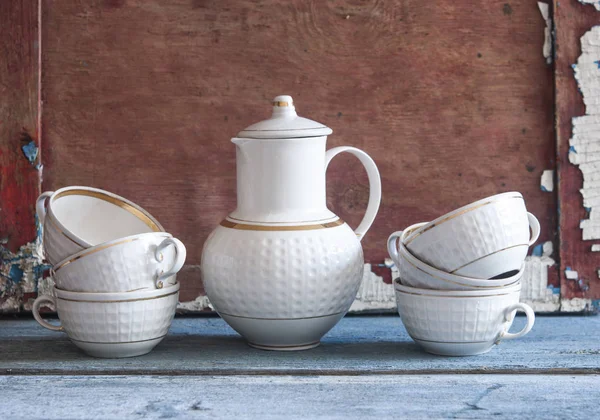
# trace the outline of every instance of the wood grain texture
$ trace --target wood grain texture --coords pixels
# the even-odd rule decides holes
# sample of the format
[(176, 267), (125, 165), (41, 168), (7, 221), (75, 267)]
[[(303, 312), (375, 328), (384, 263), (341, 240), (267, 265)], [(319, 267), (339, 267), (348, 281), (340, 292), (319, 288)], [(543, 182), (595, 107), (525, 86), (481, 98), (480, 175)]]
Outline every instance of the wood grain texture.
[[(577, 88), (572, 67), (581, 53), (580, 37), (593, 26), (600, 24), (600, 13), (596, 11), (592, 5), (584, 5), (575, 0), (554, 3), (555, 41), (556, 125), (557, 133), (557, 148), (560, 231), (560, 257), (561, 295), (563, 299), (582, 298), (600, 299), (600, 281), (597, 274), (600, 263), (600, 254), (591, 252), (591, 246), (594, 241), (582, 241), (582, 231), (579, 226), (581, 220), (587, 218), (580, 190), (583, 184), (582, 174), (578, 167), (570, 163), (568, 156), (572, 126), (571, 119), (576, 116), (585, 115), (585, 110), (582, 97)], [(564, 270), (568, 267), (577, 271), (581, 282), (566, 279)]]
[(35, 202), (41, 188), (40, 125), (39, 77), (40, 73), (39, 4), (37, 0), (0, 1), (0, 312), (13, 312), (21, 310), (22, 302), (35, 295), (37, 280), (42, 275), (43, 267), (38, 258), (33, 255), (37, 233)]
[[(555, 168), (552, 70), (541, 55), (545, 24), (534, 2), (524, 0), (477, 3), (466, 1), (423, 2), (418, 0), (388, 1), (227, 1), (195, 0), (153, 1), (43, 0), (45, 54), (43, 58), (44, 137), (44, 190), (78, 183), (107, 189), (129, 198), (146, 208), (188, 246), (187, 274), (182, 275), (182, 300), (192, 300), (203, 291), (197, 271), (203, 243), (211, 230), (235, 207), (235, 152), (229, 138), (248, 125), (270, 116), (269, 102), (276, 94), (292, 94), (300, 114), (334, 128), (328, 146), (353, 145), (372, 155), (382, 174), (383, 200), (379, 216), (363, 243), (367, 262), (380, 262), (387, 256), (385, 242), (389, 233), (416, 222), (428, 220), (482, 197), (509, 190), (520, 190), (544, 227), (539, 241), (554, 240), (556, 225), (555, 196), (539, 189), (541, 171)], [(335, 158), (328, 172), (328, 207), (356, 227), (366, 207), (369, 186), (364, 172), (350, 156)]]
[[(465, 373), (600, 374), (600, 317), (538, 317), (532, 331), (521, 339), (503, 342), (486, 354), (472, 357), (441, 357), (425, 353), (409, 337), (398, 316), (346, 316), (323, 338), (321, 346), (308, 351), (294, 352), (270, 352), (252, 348), (220, 318), (176, 318), (167, 337), (148, 355), (127, 359), (95, 359), (79, 351), (64, 334), (44, 329), (33, 320), (0, 320), (0, 374), (113, 375), (326, 375), (418, 374)], [(512, 330), (516, 331), (524, 325), (525, 318), (518, 316)]]
[(35, 209), (35, 200), (39, 194), (41, 181), (40, 172), (36, 167), (40, 160), (37, 152), (40, 144), (38, 128), (38, 87), (39, 67), (38, 2), (26, 0), (0, 1), (0, 168), (0, 244), (11, 252), (15, 252), (23, 245), (36, 239)]
[(599, 376), (506, 375), (429, 375), (387, 376), (375, 375), (366, 377), (347, 376), (221, 377), (124, 376), (120, 377), (103, 376), (85, 377), (61, 376), (27, 377), (4, 376), (0, 378), (0, 392), (4, 397), (0, 402), (0, 411), (9, 419), (87, 419), (91, 418), (132, 419), (201, 419), (264, 418), (309, 419), (382, 419), (395, 418), (418, 419), (488, 418), (501, 419), (534, 419), (597, 418), (597, 392), (581, 392), (582, 389), (595, 390), (600, 384)]

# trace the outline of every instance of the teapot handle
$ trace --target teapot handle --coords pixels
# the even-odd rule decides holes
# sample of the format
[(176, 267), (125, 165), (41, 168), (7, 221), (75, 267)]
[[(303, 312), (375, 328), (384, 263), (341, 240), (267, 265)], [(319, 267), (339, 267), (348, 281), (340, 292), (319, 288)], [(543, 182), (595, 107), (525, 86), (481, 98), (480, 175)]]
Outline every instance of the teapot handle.
[(371, 226), (377, 214), (381, 200), (381, 184), (380, 175), (376, 165), (371, 157), (363, 151), (354, 147), (344, 146), (329, 149), (326, 153), (325, 170), (326, 170), (332, 158), (340, 153), (345, 152), (351, 153), (358, 158), (365, 168), (367, 172), (369, 183), (369, 199), (365, 215), (357, 228), (355, 232), (360, 241)]

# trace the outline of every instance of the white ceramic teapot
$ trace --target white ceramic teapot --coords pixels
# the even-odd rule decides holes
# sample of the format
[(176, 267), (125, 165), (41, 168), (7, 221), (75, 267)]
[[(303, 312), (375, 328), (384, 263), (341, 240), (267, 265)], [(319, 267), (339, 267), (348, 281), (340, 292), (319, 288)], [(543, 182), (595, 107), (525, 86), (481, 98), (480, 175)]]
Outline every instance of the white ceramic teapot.
[[(209, 236), (204, 246), (202, 257), (202, 273), (205, 290), (216, 311), (254, 347), (275, 350), (300, 350), (317, 346), (322, 336), (340, 320), (351, 306), (362, 278), (364, 262), (360, 241), (370, 227), (377, 213), (381, 198), (381, 184), (378, 170), (372, 159), (361, 150), (351, 147), (337, 147), (326, 151), (326, 141), (331, 129), (319, 123), (297, 116), (291, 96), (277, 96), (273, 102), (273, 114), (271, 118), (248, 127), (231, 140), (236, 146), (237, 170), (237, 208)], [(355, 232), (326, 207), (326, 169), (332, 158), (342, 152), (349, 152), (358, 158), (367, 170), (370, 187), (369, 201), (365, 215)]]

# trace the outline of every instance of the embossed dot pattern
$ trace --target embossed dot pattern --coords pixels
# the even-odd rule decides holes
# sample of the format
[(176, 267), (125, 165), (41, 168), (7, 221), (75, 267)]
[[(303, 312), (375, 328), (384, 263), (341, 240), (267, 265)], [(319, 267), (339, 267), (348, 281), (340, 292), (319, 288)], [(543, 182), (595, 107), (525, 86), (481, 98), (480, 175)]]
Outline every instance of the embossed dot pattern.
[(438, 297), (408, 294), (396, 291), (396, 297), (398, 308), (398, 312), (409, 334), (416, 339), (445, 342), (474, 342), (495, 340), (501, 332), (508, 330), (513, 321), (515, 312), (509, 315), (509, 321), (505, 321), (504, 309), (519, 301), (520, 292), (483, 298), (460, 298)]
[(511, 198), (497, 201), (467, 212), (457, 217), (446, 221), (419, 235), (406, 246), (412, 254), (427, 263), (443, 271), (451, 272), (471, 262), (505, 248), (517, 245), (528, 244), (530, 237), (529, 225), (524, 200)]
[[(167, 247), (163, 252), (164, 257), (162, 262), (157, 261), (154, 256), (157, 246), (168, 237), (163, 232), (144, 236), (135, 241), (112, 246), (87, 255), (64, 266), (57, 271), (54, 277), (57, 287), (64, 290), (87, 292), (123, 292), (146, 288), (156, 289), (155, 283), (158, 272), (167, 271), (173, 264), (176, 254), (173, 246)], [(176, 275), (165, 279), (165, 284), (176, 284)]]
[(69, 337), (76, 340), (105, 343), (114, 343), (147, 340), (163, 336), (167, 333), (175, 314), (179, 292), (155, 299), (127, 302), (76, 302), (57, 299), (57, 311), (62, 324)]
[(347, 311), (355, 298), (364, 271), (364, 260), (361, 246), (353, 231), (345, 224), (334, 228), (299, 231), (255, 231), (231, 229), (220, 226), (216, 228), (206, 241), (202, 256), (202, 270), (203, 282), (207, 295), (217, 311), (232, 315), (259, 318), (298, 318), (328, 315)]

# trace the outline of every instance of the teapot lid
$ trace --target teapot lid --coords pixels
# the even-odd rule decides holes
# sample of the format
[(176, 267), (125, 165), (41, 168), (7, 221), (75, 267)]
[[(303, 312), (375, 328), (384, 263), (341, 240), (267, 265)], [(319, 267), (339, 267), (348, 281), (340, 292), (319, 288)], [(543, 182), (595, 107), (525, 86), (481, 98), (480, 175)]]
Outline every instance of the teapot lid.
[(273, 98), (273, 112), (272, 117), (249, 126), (239, 133), (237, 137), (245, 138), (268, 139), (294, 138), (324, 136), (328, 135), (332, 133), (332, 129), (318, 122), (298, 116), (294, 106), (292, 97), (287, 95), (281, 95)]

